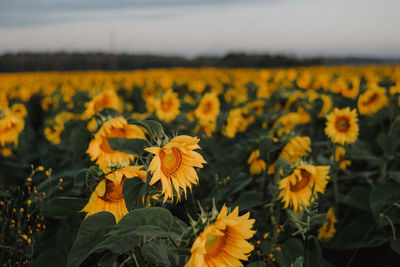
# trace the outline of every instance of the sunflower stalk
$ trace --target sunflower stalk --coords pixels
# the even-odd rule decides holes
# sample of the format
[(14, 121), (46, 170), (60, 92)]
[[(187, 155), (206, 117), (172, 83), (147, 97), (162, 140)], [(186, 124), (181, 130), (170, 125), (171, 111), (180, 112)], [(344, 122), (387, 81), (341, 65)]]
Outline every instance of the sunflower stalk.
[(332, 143), (332, 147), (333, 161), (332, 165), (333, 173), (332, 177), (333, 183), (333, 192), (334, 196), (335, 208), (338, 215), (339, 213), (339, 194), (338, 196), (339, 191), (337, 177), (337, 167), (338, 167), (336, 159), (336, 148), (334, 143)]

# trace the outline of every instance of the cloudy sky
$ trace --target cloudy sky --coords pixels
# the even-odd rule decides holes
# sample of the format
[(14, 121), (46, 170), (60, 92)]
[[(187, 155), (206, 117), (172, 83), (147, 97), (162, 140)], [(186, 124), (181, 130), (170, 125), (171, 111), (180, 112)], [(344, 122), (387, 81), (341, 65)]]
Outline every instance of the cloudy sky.
[(280, 53), (301, 56), (319, 55), (334, 56), (359, 56), (400, 57), (400, 1), (396, 0), (166, 0), (37, 0), (0, 0), (0, 53), (22, 51), (108, 51), (139, 53), (154, 53), (193, 56), (202, 54), (217, 55), (232, 51)]

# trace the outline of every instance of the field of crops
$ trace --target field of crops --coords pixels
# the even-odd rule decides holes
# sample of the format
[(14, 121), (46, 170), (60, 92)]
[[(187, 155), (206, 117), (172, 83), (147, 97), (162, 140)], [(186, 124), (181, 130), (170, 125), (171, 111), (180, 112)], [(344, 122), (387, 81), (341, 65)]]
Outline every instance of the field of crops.
[(127, 72), (65, 72), (0, 74), (0, 241), (0, 262), (5, 266), (160, 266), (346, 266), (399, 266), (400, 254), (400, 67), (391, 66), (283, 68), (279, 69), (161, 69)]

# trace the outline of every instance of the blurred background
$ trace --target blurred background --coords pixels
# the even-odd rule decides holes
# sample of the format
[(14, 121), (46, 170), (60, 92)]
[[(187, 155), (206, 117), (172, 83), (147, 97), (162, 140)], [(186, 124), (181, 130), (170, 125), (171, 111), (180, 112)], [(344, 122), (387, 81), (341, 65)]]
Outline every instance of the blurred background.
[(0, 2), (0, 71), (80, 70), (91, 69), (114, 70), (161, 67), (282, 67), (305, 65), (334, 64), (400, 63), (400, 15), (400, 1), (390, 0), (326, 0), (322, 1), (312, 0), (145, 0), (96, 0), (76, 1), (39, 0), (33, 1), (14, 0)]

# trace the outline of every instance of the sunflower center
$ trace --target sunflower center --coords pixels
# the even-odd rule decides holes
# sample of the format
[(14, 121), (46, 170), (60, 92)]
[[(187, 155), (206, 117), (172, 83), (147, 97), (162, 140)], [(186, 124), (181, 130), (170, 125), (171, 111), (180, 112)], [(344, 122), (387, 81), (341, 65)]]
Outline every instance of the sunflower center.
[(301, 190), (308, 185), (311, 177), (311, 174), (307, 171), (303, 169), (301, 169), (301, 180), (298, 179), (298, 176), (296, 183), (294, 185), (290, 184), (290, 190), (293, 192), (297, 192)]
[(365, 105), (370, 105), (377, 101), (377, 100), (379, 96), (377, 93), (375, 93), (371, 95), (367, 100), (362, 103)]
[(161, 167), (162, 172), (167, 176), (171, 176), (177, 172), (180, 166), (182, 161), (182, 157), (181, 153), (179, 149), (174, 147), (175, 148), (167, 149), (163, 149), (160, 151)]
[(117, 201), (123, 198), (123, 192), (122, 194), (123, 185), (125, 178), (126, 177), (123, 177), (120, 184), (119, 185), (115, 185), (115, 183), (109, 180), (106, 180), (106, 191), (103, 197), (100, 198), (104, 200), (104, 201), (113, 202)]
[(125, 133), (124, 129), (112, 128), (111, 130), (106, 136), (102, 137), (102, 141), (100, 146), (101, 150), (107, 153), (111, 153), (114, 152), (110, 146), (108, 141), (107, 138), (118, 137), (125, 137)]
[(336, 129), (340, 132), (347, 132), (350, 127), (350, 123), (348, 118), (344, 116), (342, 116), (337, 118), (335, 123)]
[(12, 122), (7, 128), (6, 126), (2, 133), (5, 134), (7, 134), (16, 128), (16, 124)]
[(212, 107), (212, 103), (208, 101), (207, 103), (206, 101), (206, 103), (202, 105), (202, 109), (203, 113), (207, 113), (211, 111)]
[(172, 104), (172, 100), (169, 98), (167, 99), (162, 99), (161, 102), (161, 108), (163, 111), (167, 111), (171, 108)]
[(225, 245), (226, 239), (226, 235), (220, 236), (212, 235), (208, 235), (206, 241), (205, 246), (207, 253), (207, 254), (211, 255), (218, 254), (220, 251)]

